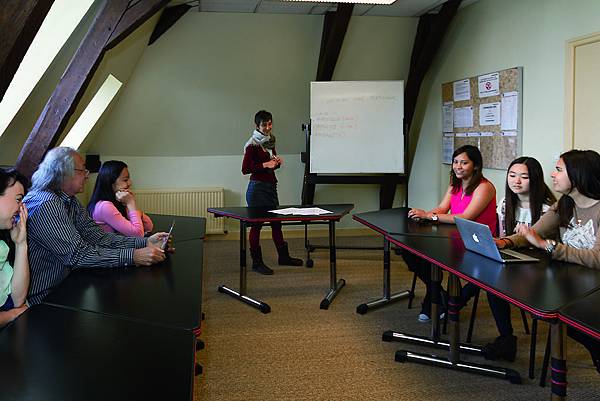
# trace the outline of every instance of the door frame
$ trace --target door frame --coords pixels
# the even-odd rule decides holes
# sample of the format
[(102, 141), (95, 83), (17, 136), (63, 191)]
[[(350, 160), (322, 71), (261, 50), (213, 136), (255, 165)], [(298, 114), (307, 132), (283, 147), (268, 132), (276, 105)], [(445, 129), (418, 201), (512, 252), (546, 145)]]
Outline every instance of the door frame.
[(577, 48), (592, 43), (600, 42), (600, 32), (596, 32), (591, 34), (572, 39), (567, 41), (566, 46), (565, 87), (565, 119), (564, 142), (564, 150), (569, 150), (574, 148), (574, 125), (575, 71), (575, 58)]

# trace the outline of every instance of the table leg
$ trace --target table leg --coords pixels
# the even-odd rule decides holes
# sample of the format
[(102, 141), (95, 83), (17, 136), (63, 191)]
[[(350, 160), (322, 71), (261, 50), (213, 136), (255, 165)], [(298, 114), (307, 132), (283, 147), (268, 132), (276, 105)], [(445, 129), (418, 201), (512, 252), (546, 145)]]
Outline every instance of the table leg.
[(562, 400), (566, 399), (567, 391), (567, 379), (566, 356), (565, 342), (566, 332), (565, 326), (562, 322), (558, 321), (551, 324), (551, 400)]
[(247, 273), (247, 253), (246, 230), (246, 223), (240, 220), (240, 265), (239, 292), (224, 285), (220, 285), (218, 288), (219, 292), (229, 295), (259, 310), (265, 314), (270, 312), (271, 310), (270, 306), (262, 301), (256, 300), (246, 295)]
[(384, 252), (383, 265), (383, 294), (381, 298), (364, 303), (357, 306), (356, 312), (360, 314), (365, 314), (370, 310), (383, 306), (408, 297), (412, 295), (411, 290), (405, 290), (391, 295), (391, 288), (390, 284), (391, 280), (391, 269), (390, 246), (390, 241), (384, 237), (384, 244), (383, 248)]
[(345, 284), (345, 280), (341, 279), (337, 280), (336, 275), (336, 257), (335, 234), (335, 221), (331, 220), (329, 223), (329, 242), (330, 264), (330, 290), (320, 304), (320, 309), (327, 309), (333, 300), (333, 299), (343, 287)]
[[(512, 383), (521, 384), (521, 378), (518, 372), (510, 369), (461, 361), (460, 356), (461, 351), (478, 354), (482, 353), (480, 348), (466, 344), (460, 344), (459, 317), (460, 309), (458, 299), (460, 294), (458, 277), (451, 274), (448, 279), (448, 289), (450, 297), (448, 308), (450, 323), (450, 337), (449, 342), (439, 341), (439, 318), (437, 311), (437, 305), (432, 303), (432, 335), (431, 339), (415, 336), (405, 336), (393, 339), (397, 341), (402, 341), (422, 345), (428, 345), (440, 348), (448, 349), (448, 359), (435, 355), (418, 353), (402, 350), (396, 351), (395, 358), (396, 362), (412, 362), (461, 371), (508, 380)], [(439, 297), (439, 286), (442, 273), (432, 268), (432, 284), (437, 281), (437, 285), (432, 286), (432, 302)], [(437, 322), (433, 322), (434, 317), (438, 317)]]

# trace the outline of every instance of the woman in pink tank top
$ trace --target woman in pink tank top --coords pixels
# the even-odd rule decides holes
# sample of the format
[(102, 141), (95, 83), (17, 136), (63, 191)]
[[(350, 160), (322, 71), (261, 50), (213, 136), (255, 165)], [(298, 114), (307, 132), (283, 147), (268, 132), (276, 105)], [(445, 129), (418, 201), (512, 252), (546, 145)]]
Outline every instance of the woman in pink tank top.
[[(470, 145), (464, 145), (455, 150), (452, 157), (452, 168), (450, 174), (450, 183), (444, 197), (438, 206), (428, 211), (422, 209), (414, 208), (409, 211), (408, 216), (416, 220), (429, 220), (443, 223), (454, 224), (454, 218), (459, 217), (475, 221), (489, 226), (492, 233), (496, 235), (497, 229), (496, 204), (496, 191), (492, 183), (485, 178), (482, 173), (483, 165), (481, 153), (477, 147)], [(427, 285), (427, 291), (418, 320), (426, 323), (430, 318), (431, 304), (429, 291), (430, 273), (430, 266), (428, 262), (404, 251), (403, 256), (410, 270), (415, 272), (420, 279)], [(442, 301), (447, 298), (446, 294), (442, 293)]]

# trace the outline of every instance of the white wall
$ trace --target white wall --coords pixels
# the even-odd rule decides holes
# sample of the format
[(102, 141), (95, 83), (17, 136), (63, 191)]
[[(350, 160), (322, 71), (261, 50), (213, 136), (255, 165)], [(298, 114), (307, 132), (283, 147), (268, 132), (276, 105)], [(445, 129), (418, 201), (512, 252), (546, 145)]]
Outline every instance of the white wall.
[[(600, 2), (593, 0), (481, 0), (460, 10), (452, 25), (426, 81), (423, 86), (413, 128), (420, 133), (417, 149), (409, 186), (409, 201), (411, 205), (429, 208), (436, 205), (448, 184), (449, 166), (441, 165), (441, 87), (442, 83), (516, 66), (524, 66), (523, 91), (523, 154), (535, 157), (541, 162), (549, 183), (549, 175), (559, 154), (565, 150), (563, 146), (564, 112), (565, 50), (567, 40), (600, 30)], [(498, 200), (503, 194), (505, 171), (487, 170), (483, 173), (494, 182), (498, 191)], [(431, 159), (438, 161), (439, 169), (431, 169)]]
[[(226, 14), (189, 12), (156, 42), (145, 50), (131, 78), (123, 88), (101, 130), (90, 144), (86, 152), (100, 154), (102, 160), (121, 159), (129, 164), (135, 186), (139, 188), (179, 188), (205, 186), (223, 186), (226, 190), (225, 204), (232, 206), (245, 205), (244, 196), (248, 178), (241, 175), (242, 149), (252, 130), (254, 113), (263, 107), (273, 113), (278, 152), (285, 158), (285, 165), (278, 173), (280, 203), (295, 204), (300, 202), (304, 165), (299, 160), (305, 141), (300, 125), (309, 120), (309, 83), (316, 76), (323, 16), (252, 14)], [(374, 80), (406, 79), (417, 18), (352, 17), (334, 77), (339, 80)], [(379, 209), (379, 187), (375, 185), (317, 185), (315, 201), (321, 203), (355, 203), (358, 211)], [(354, 224), (349, 218), (341, 226)], [(397, 195), (396, 205), (403, 200)]]

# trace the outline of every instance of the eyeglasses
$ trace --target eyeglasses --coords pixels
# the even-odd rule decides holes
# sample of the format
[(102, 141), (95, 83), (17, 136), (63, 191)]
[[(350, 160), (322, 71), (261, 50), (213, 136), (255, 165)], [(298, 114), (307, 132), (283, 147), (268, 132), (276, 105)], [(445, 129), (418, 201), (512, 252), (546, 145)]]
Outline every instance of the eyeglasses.
[(74, 171), (82, 172), (85, 176), (88, 176), (90, 173), (91, 172), (87, 169), (80, 169), (74, 168)]

